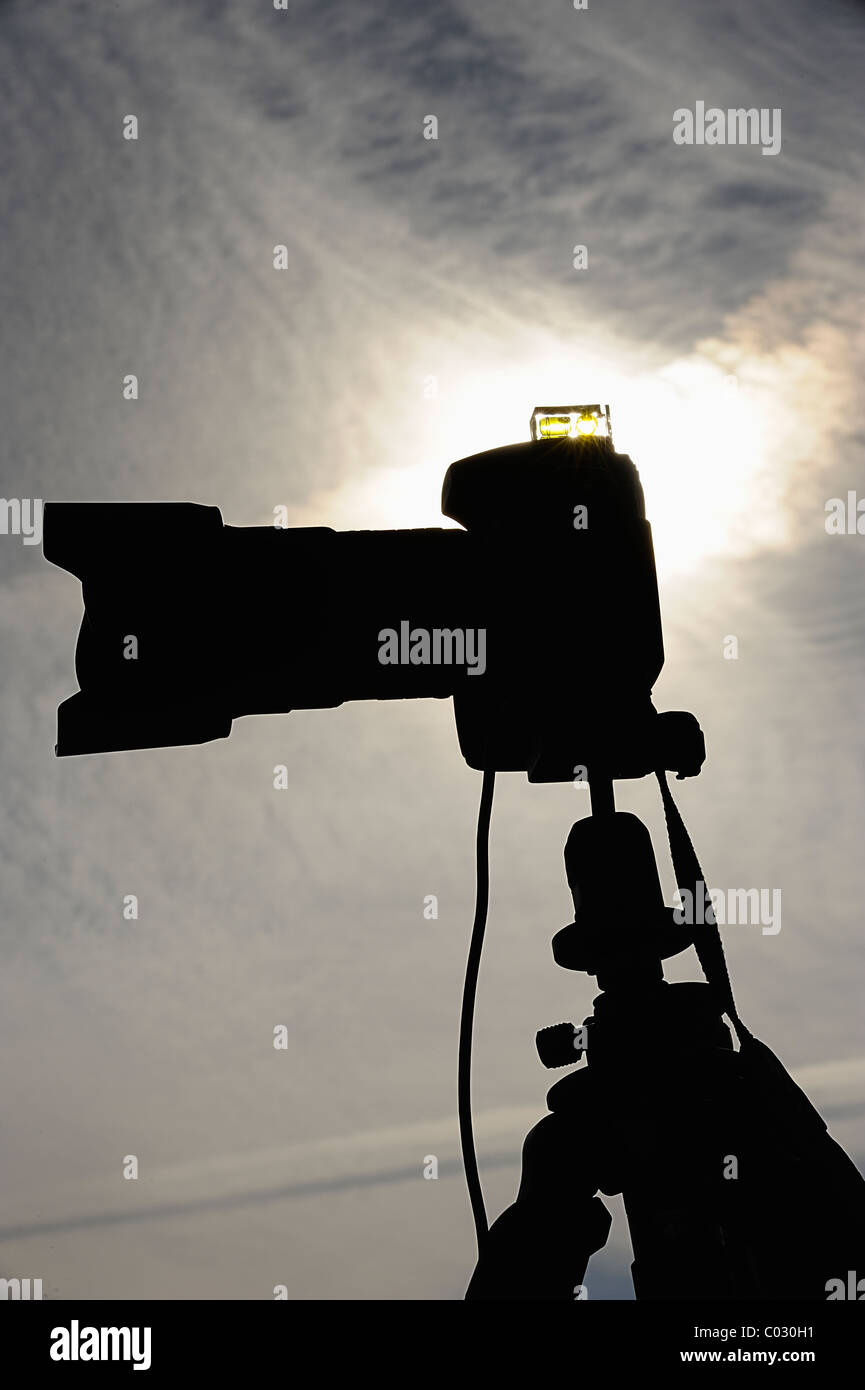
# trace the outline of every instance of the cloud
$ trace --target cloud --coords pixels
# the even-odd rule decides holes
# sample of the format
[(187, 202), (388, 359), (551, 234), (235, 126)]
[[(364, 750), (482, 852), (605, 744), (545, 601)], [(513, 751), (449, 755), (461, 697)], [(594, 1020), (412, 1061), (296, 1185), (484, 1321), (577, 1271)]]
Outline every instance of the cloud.
[[(451, 458), (524, 436), (531, 408), (550, 392), (614, 392), (614, 422), (642, 470), (658, 540), (668, 656), (657, 704), (695, 710), (706, 728), (710, 762), (678, 795), (713, 882), (783, 887), (785, 927), (776, 939), (734, 934), (727, 942), (744, 1016), (791, 1065), (816, 1068), (861, 1051), (860, 940), (862, 593), (859, 550), (824, 533), (823, 498), (855, 484), (862, 436), (859, 101), (864, 32), (852, 6), (824, 5), (816, 45), (811, 6), (690, 5), (590, 7), (441, 3), (426, 7), (299, 2), (291, 13), (203, 3), (58, 11), (12, 3), (0, 15), (0, 75), (11, 106), (3, 153), (9, 212), (2, 249), (4, 496), (122, 499), (186, 498), (219, 504), (232, 524), (267, 524), (280, 503), (299, 521), (355, 526), (436, 524), (438, 483)], [(460, 763), (449, 705), (360, 706), (238, 722), (230, 741), (201, 748), (55, 762), (54, 707), (72, 690), (77, 585), (9, 537), (0, 538), (4, 813), (3, 1006), (6, 1103), (13, 1115), (4, 1228), (58, 1224), (58, 1238), (19, 1235), (4, 1252), (16, 1267), (37, 1254), (47, 1286), (71, 1295), (266, 1296), (281, 1274), (296, 1297), (459, 1297), (471, 1261), (471, 1225), (458, 1181), (375, 1183), (375, 1174), (406, 1172), (435, 1143), (452, 1162), (451, 1116), (460, 982), (472, 905), (472, 839), (478, 780)], [(479, 1004), (476, 1086), (480, 1109), (515, 1117), (484, 1143), (501, 1155), (542, 1108), (545, 1082), (530, 1047), (537, 1026), (590, 1010), (594, 982), (554, 970), (548, 940), (571, 912), (560, 857), (569, 823), (588, 809), (574, 790), (501, 777), (493, 824), (493, 914)], [(686, 150), (672, 146), (672, 110), (701, 96), (718, 104), (784, 106), (784, 152), (768, 161), (748, 149)], [(280, 1190), (293, 1179), (344, 1186), (186, 1219), (172, 1205)], [(669, 893), (663, 827), (650, 785), (634, 784), (618, 795), (651, 826)], [(126, 1208), (172, 1207), (162, 1222), (82, 1230), (67, 1223)], [(509, 1201), (516, 1172), (504, 1166), (488, 1175), (491, 1205)], [(127, 891), (140, 894), (141, 921), (125, 925), (118, 906)], [(288, 644), (303, 594), (292, 594), (276, 642)], [(124, 1153), (141, 1153), (141, 1187), (119, 1177)], [(861, 1104), (861, 1077), (843, 1074), (841, 1107)], [(731, 415), (752, 427), (746, 450), (723, 434)], [(604, 1288), (625, 1294), (625, 1243)], [(273, 1053), (271, 1028), (290, 1027), (291, 1055)], [(440, 896), (440, 921), (426, 924), (420, 905), (428, 892)], [(138, 112), (141, 140), (122, 142), (120, 120)], [(274, 763), (290, 765), (291, 792), (272, 790)], [(575, 242), (590, 246), (584, 280), (570, 266)], [(140, 400), (121, 400), (125, 372), (140, 375)], [(673, 414), (677, 445), (647, 424)], [(439, 114), (440, 140), (422, 140), (426, 113)], [(289, 246), (289, 271), (273, 271), (274, 244)], [(728, 633), (741, 639), (737, 663), (721, 658)]]

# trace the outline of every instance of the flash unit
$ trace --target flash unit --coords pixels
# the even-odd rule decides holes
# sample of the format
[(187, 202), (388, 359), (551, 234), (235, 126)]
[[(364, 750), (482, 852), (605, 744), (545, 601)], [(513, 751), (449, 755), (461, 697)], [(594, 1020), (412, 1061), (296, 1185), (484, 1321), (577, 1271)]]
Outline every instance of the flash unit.
[(559, 407), (536, 407), (531, 415), (530, 432), (532, 440), (559, 439), (571, 438), (576, 440), (590, 438), (604, 442), (607, 448), (613, 448), (609, 405), (590, 404)]

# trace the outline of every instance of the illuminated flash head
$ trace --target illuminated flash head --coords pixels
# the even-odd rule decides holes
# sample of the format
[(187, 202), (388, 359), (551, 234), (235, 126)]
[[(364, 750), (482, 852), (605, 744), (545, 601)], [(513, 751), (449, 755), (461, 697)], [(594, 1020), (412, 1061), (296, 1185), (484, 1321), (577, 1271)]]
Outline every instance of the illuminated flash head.
[(572, 439), (577, 440), (591, 438), (604, 443), (609, 449), (613, 448), (609, 405), (590, 404), (559, 407), (536, 407), (532, 414), (530, 424), (531, 439), (536, 440)]

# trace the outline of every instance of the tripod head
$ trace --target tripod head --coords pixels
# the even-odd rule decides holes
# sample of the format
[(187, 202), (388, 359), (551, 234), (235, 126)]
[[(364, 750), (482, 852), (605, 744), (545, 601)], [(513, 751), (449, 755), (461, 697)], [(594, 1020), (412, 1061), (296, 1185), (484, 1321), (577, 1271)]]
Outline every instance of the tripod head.
[(612, 1046), (609, 1027), (596, 1028), (597, 1022), (617, 1020), (616, 1056), (639, 1043), (647, 1013), (654, 1013), (653, 1043), (676, 1048), (686, 1039), (706, 1045), (732, 1046), (729, 1031), (721, 1021), (723, 1005), (710, 983), (667, 985), (662, 963), (693, 945), (694, 927), (676, 922), (674, 909), (665, 906), (657, 866), (648, 830), (635, 815), (616, 811), (593, 815), (573, 824), (564, 850), (565, 865), (576, 919), (553, 936), (553, 957), (560, 967), (593, 975), (604, 993), (594, 1001), (595, 1014), (578, 1028), (567, 1022), (539, 1031), (536, 1041), (540, 1058), (549, 1069), (574, 1064), (584, 1053), (590, 1065), (604, 1066)]

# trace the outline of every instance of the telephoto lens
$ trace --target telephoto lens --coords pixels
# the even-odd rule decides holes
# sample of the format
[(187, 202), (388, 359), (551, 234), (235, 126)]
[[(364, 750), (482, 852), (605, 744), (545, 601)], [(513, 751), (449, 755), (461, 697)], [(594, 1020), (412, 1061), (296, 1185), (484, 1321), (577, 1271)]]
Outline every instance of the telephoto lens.
[(225, 526), (219, 508), (188, 503), (47, 503), (42, 544), (46, 558), (81, 579), (85, 609), (75, 659), (80, 690), (59, 707), (57, 753), (66, 755), (196, 743), (227, 736), (239, 716), (338, 706), (345, 701), (453, 697), (461, 752), (474, 769), (526, 772), (533, 781), (572, 780), (590, 765), (616, 777), (641, 776), (655, 767), (703, 762), (694, 730), (671, 725), (651, 705), (651, 689), (664, 661), (653, 544), (638, 473), (630, 459), (613, 451), (608, 408), (597, 435), (584, 434), (586, 417), (577, 407), (533, 415), (533, 439), (452, 463), (443, 482), (442, 511), (462, 528), (337, 532), (329, 529)]

